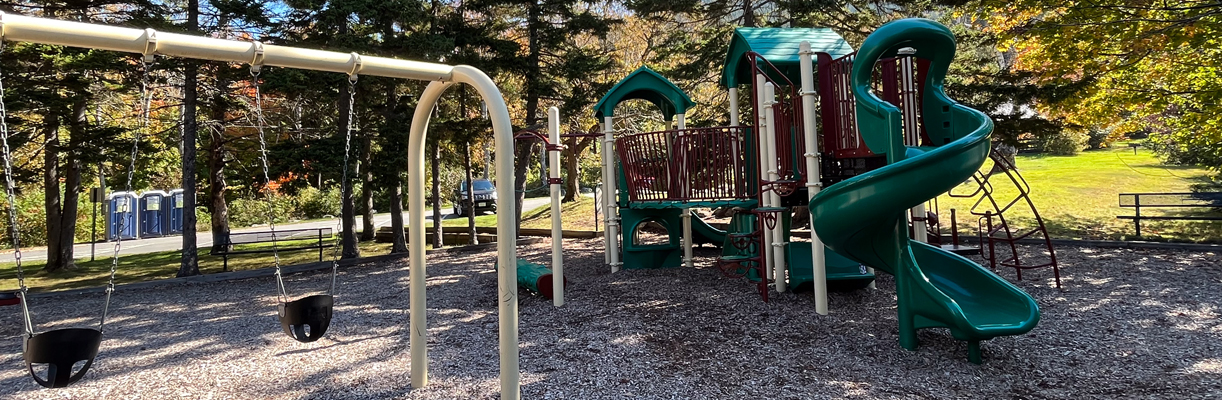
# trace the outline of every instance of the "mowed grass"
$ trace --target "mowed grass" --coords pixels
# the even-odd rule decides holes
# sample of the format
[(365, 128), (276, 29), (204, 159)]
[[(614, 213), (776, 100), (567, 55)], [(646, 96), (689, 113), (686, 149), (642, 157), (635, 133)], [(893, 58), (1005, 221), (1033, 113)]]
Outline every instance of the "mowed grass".
[[(75, 270), (48, 273), (42, 270), (46, 262), (41, 260), (23, 263), (26, 284), (32, 292), (42, 292), (104, 286), (108, 279), (113, 258), (99, 254), (95, 261), (77, 260)], [(181, 258), (181, 251), (166, 251), (151, 253), (120, 256), (115, 278), (117, 284), (174, 278), (178, 270)], [(272, 253), (231, 255), (228, 264), (230, 271), (259, 269), (274, 267), (274, 258)], [(319, 257), (317, 249), (280, 252), (281, 265), (288, 265), (318, 262)], [(223, 257), (208, 255), (209, 248), (200, 248), (199, 253), (200, 272), (204, 274), (223, 272)], [(0, 290), (8, 291), (18, 289), (16, 263), (1, 263), (0, 268)], [(387, 254), (391, 245), (369, 241), (358, 244), (363, 256)], [(270, 248), (270, 244), (243, 245), (242, 249)], [(280, 247), (302, 246), (301, 241), (280, 242)], [(324, 248), (324, 262), (332, 259), (332, 247)]]
[[(111, 259), (100, 253), (94, 262), (78, 258), (74, 270), (48, 273), (41, 269), (46, 265), (44, 260), (23, 262), (26, 284), (32, 292), (42, 292), (104, 286), (109, 278)], [(164, 251), (152, 253), (127, 255), (120, 256), (115, 279), (118, 284), (174, 278), (180, 265), (181, 251)], [(581, 197), (579, 202), (563, 203), (565, 229), (593, 229), (593, 198)], [(228, 264), (230, 271), (250, 270), (273, 267), (275, 261), (272, 253), (231, 255)], [(523, 213), (523, 226), (530, 228), (550, 228), (550, 204)], [(279, 256), (282, 265), (289, 265), (318, 262), (318, 249), (281, 252)], [(223, 257), (208, 255), (209, 248), (200, 248), (199, 253), (199, 266), (202, 274), (223, 272)], [(0, 291), (9, 291), (18, 288), (16, 267), (15, 263), (0, 263)], [(391, 244), (370, 241), (358, 243), (362, 256), (389, 254)], [(484, 214), (476, 217), (477, 226), (496, 226), (496, 214)], [(278, 242), (280, 248), (298, 247), (313, 244), (315, 240)], [(467, 218), (443, 220), (443, 226), (467, 226)], [(241, 245), (238, 250), (270, 249), (271, 243)], [(331, 260), (333, 247), (323, 248), (323, 261)], [(324, 242), (329, 246), (335, 240), (329, 239)]]
[[(562, 228), (566, 230), (595, 230), (595, 219), (594, 212), (595, 200), (588, 196), (578, 196), (576, 201), (561, 204), (562, 222)], [(523, 211), (522, 222), (522, 228), (530, 228), (551, 229), (551, 218), (550, 203), (531, 210)], [(497, 227), (496, 214), (486, 213), (475, 217), (476, 227)], [(445, 227), (468, 227), (468, 218), (463, 218), (446, 219), (441, 223)], [(426, 223), (432, 226), (431, 220)]]
[[(1151, 193), (1192, 192), (1191, 185), (1209, 182), (1210, 171), (1200, 167), (1163, 165), (1148, 149), (1139, 148), (1136, 153), (1123, 142), (1110, 149), (1087, 151), (1075, 156), (1019, 155), (1016, 161), (1017, 168), (1030, 187), (1031, 197), (1052, 237), (1078, 239), (1173, 241), (1180, 242), (1222, 242), (1222, 221), (1142, 221), (1142, 238), (1135, 237), (1133, 221), (1116, 217), (1122, 215), (1133, 215), (1133, 208), (1120, 208), (1118, 194), (1123, 193)], [(956, 208), (960, 235), (975, 235), (980, 213), (993, 208), (987, 202), (975, 207), (976, 216), (966, 213), (977, 199), (955, 198), (943, 195), (938, 200), (944, 233), (949, 233), (949, 208)], [(1034, 220), (1028, 206), (1021, 201), (1005, 213), (1006, 221), (1017, 231), (1033, 228)], [(995, 197), (1002, 207), (1015, 198), (1018, 190), (1003, 173), (990, 177)], [(1143, 215), (1220, 215), (1216, 211), (1196, 209), (1161, 209), (1142, 208)], [(951, 193), (968, 194), (976, 190), (976, 184), (962, 184)]]

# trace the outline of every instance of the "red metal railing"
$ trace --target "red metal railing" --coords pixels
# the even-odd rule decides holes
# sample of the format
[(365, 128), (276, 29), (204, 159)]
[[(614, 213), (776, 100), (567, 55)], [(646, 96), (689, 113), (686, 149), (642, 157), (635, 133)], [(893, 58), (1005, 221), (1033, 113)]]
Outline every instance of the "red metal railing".
[[(798, 87), (786, 78), (785, 74), (758, 53), (748, 52), (746, 56), (751, 64), (753, 75), (763, 75), (766, 82), (774, 84), (778, 102), (773, 105), (776, 153), (779, 181), (788, 182), (796, 181), (805, 175), (805, 161), (801, 156), (805, 151), (805, 138), (802, 117), (802, 105)], [(753, 112), (756, 121), (763, 122), (762, 108), (754, 107)], [(765, 181), (769, 178), (761, 171), (760, 181)], [(757, 91), (753, 86), (752, 98), (756, 97)], [(755, 104), (762, 104), (756, 99)]]
[[(855, 53), (834, 60), (825, 56), (820, 58), (820, 83), (822, 87), (820, 99), (824, 124), (824, 150), (837, 158), (849, 158), (868, 157), (874, 155), (864, 143), (856, 124), (855, 101), (851, 89), (850, 76)], [(896, 57), (879, 60), (874, 73), (873, 89), (884, 100), (900, 108), (902, 115), (902, 125), (905, 136), (905, 144), (909, 146), (931, 145), (921, 118), (921, 106), (925, 75), (929, 67), (929, 61), (908, 55)]]
[(915, 146), (932, 145), (923, 124), (921, 109), (924, 78), (929, 66), (929, 61), (908, 55), (902, 55), (894, 58), (881, 59), (876, 65), (873, 83), (874, 92), (881, 94), (882, 99), (900, 108), (901, 112), (901, 124), (906, 146)]
[(639, 202), (662, 201), (724, 201), (748, 198), (746, 179), (745, 139), (750, 127), (719, 127), (650, 132), (624, 136), (617, 139), (616, 148), (625, 176), (630, 201)]
[(855, 53), (836, 59), (821, 55), (819, 61), (821, 93), (820, 98), (824, 137), (824, 152), (830, 153), (836, 158), (847, 158), (866, 157), (874, 155), (865, 145), (857, 129), (855, 106), (855, 100), (851, 88), (850, 76)]

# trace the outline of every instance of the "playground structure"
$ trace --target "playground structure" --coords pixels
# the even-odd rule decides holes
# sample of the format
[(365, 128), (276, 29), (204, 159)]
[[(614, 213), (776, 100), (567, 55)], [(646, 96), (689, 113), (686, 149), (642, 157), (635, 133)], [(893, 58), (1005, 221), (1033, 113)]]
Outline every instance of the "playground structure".
[[(730, 127), (686, 128), (685, 112), (695, 104), (670, 81), (643, 67), (618, 84), (595, 108), (603, 122), (604, 160), (607, 260), (613, 269), (693, 266), (692, 246), (699, 242), (722, 244), (717, 266), (724, 274), (754, 279), (766, 301), (771, 283), (780, 291), (807, 284), (814, 288), (818, 312), (827, 313), (827, 290), (859, 288), (871, 284), (875, 268), (895, 275), (899, 296), (900, 344), (915, 349), (917, 328), (947, 327), (957, 339), (968, 341), (970, 360), (981, 362), (979, 341), (1030, 331), (1038, 321), (1040, 311), (1028, 295), (974, 262), (925, 243), (926, 224), (910, 215), (925, 215), (924, 203), (974, 175), (987, 157), (992, 124), (984, 114), (957, 104), (942, 94), (942, 80), (954, 52), (954, 40), (948, 29), (929, 20), (904, 20), (881, 27), (856, 53), (829, 29), (739, 29), (731, 46), (723, 81), (730, 90)], [(8, 15), (0, 17), (3, 39), (160, 55), (327, 71), (348, 74), (352, 83), (361, 74), (430, 81), (414, 114), (409, 141), (409, 226), (424, 227), (423, 141), (434, 104), (452, 83), (474, 85), (490, 109), (499, 171), (511, 170), (514, 161), (508, 111), (494, 83), (477, 69), (188, 36)], [(517, 295), (519, 284), (547, 294), (547, 270), (517, 262), (512, 213), (499, 213), (498, 218), (497, 264), (518, 266), (498, 269), (498, 293), (502, 398), (519, 398)], [(88, 362), (79, 372), (64, 367), (48, 386), (64, 386), (81, 378), (98, 352), (104, 326), (57, 330), (36, 334), (26, 309), (27, 364)], [(424, 229), (411, 229), (408, 242), (422, 246), (410, 253), (410, 340), (412, 387), (427, 384)], [(674, 129), (614, 137), (613, 110), (620, 101), (639, 97), (657, 104)], [(554, 107), (549, 112), (553, 239), (552, 298), (563, 305), (564, 279), (559, 237), (559, 116)], [(807, 204), (812, 216), (811, 242), (789, 243), (792, 207)], [(282, 302), (281, 315), (332, 309), (334, 299), (329, 294)], [(692, 208), (732, 207), (738, 209), (725, 231), (693, 218)], [(647, 246), (631, 240), (648, 220), (666, 225), (668, 244)], [(752, 125), (740, 125), (739, 86), (750, 86)], [(513, 198), (511, 175), (498, 184), (499, 198)], [(817, 134), (816, 101), (820, 102), (825, 124), (822, 135)], [(282, 318), (284, 329), (294, 336), (295, 325)], [(65, 359), (62, 352), (83, 354), (85, 358)], [(120, 218), (116, 232), (125, 232), (126, 218)], [(24, 282), (18, 300), (27, 308)]]
[[(473, 86), (486, 104), (493, 128), (496, 158), (495, 170), (510, 172), (513, 168), (513, 135), (507, 107), (499, 90), (489, 77), (477, 69), (467, 66), (455, 66), (278, 46), (259, 42), (229, 40), (40, 18), (0, 14), (0, 40), (37, 43), (141, 54), (148, 63), (155, 55), (248, 64), (257, 69), (264, 66), (292, 68), (348, 74), (351, 80), (360, 74), (431, 82), (421, 95), (410, 129), (409, 142), (409, 225), (424, 226), (424, 142), (430, 115), (440, 96), (455, 82)], [(105, 312), (97, 328), (69, 328), (37, 333), (29, 317), (27, 290), (19, 272), (20, 288), (18, 292), (25, 316), (25, 358), (33, 378), (48, 387), (63, 387), (84, 376), (97, 354), (104, 332)], [(506, 399), (520, 399), (518, 356), (517, 268), (503, 268), (498, 271), (498, 303), (501, 395)], [(410, 321), (411, 385), (418, 388), (428, 384), (424, 230), (412, 229), (407, 242), (419, 245), (410, 252)], [(500, 265), (516, 265), (514, 220), (510, 212), (497, 215), (498, 226), (497, 261)], [(507, 173), (498, 188), (499, 198), (512, 198), (513, 176)], [(33, 364), (48, 364), (49, 372), (45, 379), (34, 372)], [(6, 169), (9, 165), (8, 128), (3, 131)], [(12, 239), (19, 237), (14, 212), (10, 209)], [(120, 221), (115, 232), (127, 232), (135, 227)], [(13, 182), (8, 177), (6, 187), (12, 206)], [(84, 367), (74, 371), (71, 364), (85, 362)], [(19, 254), (21, 244), (14, 242), (14, 247)], [(147, 110), (147, 90), (143, 101)], [(113, 275), (108, 295), (113, 291)], [(117, 240), (116, 250), (123, 241)]]
[[(941, 91), (944, 77), (955, 50), (954, 38), (946, 28), (930, 20), (912, 19), (889, 23), (870, 36), (857, 52), (829, 28), (738, 28), (732, 37), (721, 81), (729, 90), (729, 126), (688, 128), (684, 116), (694, 104), (676, 85), (644, 66), (625, 77), (595, 105), (595, 115), (603, 122), (604, 142), (605, 224), (606, 260), (612, 270), (692, 266), (692, 247), (699, 242), (721, 244), (717, 266), (725, 275), (753, 279), (766, 302), (771, 286), (780, 293), (803, 285), (813, 287), (817, 313), (827, 314), (827, 290), (851, 290), (872, 286), (875, 267), (896, 276), (899, 305), (901, 346), (915, 349), (917, 328), (949, 327), (954, 337), (968, 342), (970, 361), (981, 363), (980, 340), (1028, 332), (1038, 321), (1039, 311), (1031, 297), (974, 262), (947, 250), (961, 250), (956, 236), (951, 244), (942, 244), (934, 198), (971, 179), (980, 190), (962, 195), (980, 198), (970, 212), (979, 217), (981, 241), (991, 265), (1026, 269), (1052, 266), (1060, 285), (1055, 255), (1036, 211), (1037, 228), (1017, 233), (1002, 215), (1023, 200), (1035, 212), (1028, 186), (1011, 166), (1005, 174), (1021, 193), (1010, 202), (995, 199), (989, 174), (978, 171), (990, 154), (991, 121), (981, 112), (958, 105)], [(628, 99), (644, 99), (658, 106), (668, 130), (616, 136), (612, 126), (615, 106)], [(1038, 232), (1043, 234), (1052, 261), (1046, 263), (1022, 263), (1013, 243)], [(813, 225), (810, 241), (790, 241), (793, 206), (809, 205)], [(692, 208), (732, 208), (736, 210), (725, 231), (692, 216)], [(635, 240), (647, 221), (666, 227), (665, 243), (645, 245)], [(748, 89), (749, 120), (743, 122), (739, 88)], [(994, 248), (1008, 245), (1014, 256), (999, 261)]]

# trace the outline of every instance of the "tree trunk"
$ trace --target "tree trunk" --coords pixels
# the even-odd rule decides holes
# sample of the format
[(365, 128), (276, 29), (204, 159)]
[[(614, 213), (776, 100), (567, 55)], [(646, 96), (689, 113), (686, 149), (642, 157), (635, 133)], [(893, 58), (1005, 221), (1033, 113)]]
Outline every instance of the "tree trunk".
[(754, 10), (751, 0), (743, 0), (742, 11), (743, 18), (742, 23), (742, 27), (755, 27), (756, 25)]
[[(228, 105), (225, 99), (223, 90), (217, 90), (213, 97), (210, 116), (210, 140), (208, 149), (209, 187), (209, 203), (211, 214), (211, 232), (213, 240), (212, 251), (219, 252), (228, 250), (224, 244), (229, 230), (227, 201), (225, 197), (227, 184), (224, 173), (227, 162), (225, 158), (225, 146), (224, 123)], [(217, 88), (223, 88), (227, 87), (228, 82), (218, 77)]]
[[(196, 144), (198, 128), (197, 119), (197, 98), (198, 64), (193, 61), (185, 61), (184, 74), (181, 151), (183, 202), (182, 233), (182, 247), (180, 267), (176, 276), (181, 277), (199, 275), (196, 222), (196, 156), (197, 148)], [(187, 31), (193, 33), (198, 31), (199, 0), (188, 0), (187, 9)]]
[(393, 232), (392, 237), (392, 246), (391, 253), (404, 253), (408, 251), (404, 231), (402, 181), (396, 178), (396, 182), (391, 189), (391, 227)]
[(47, 232), (46, 237), (48, 258), (44, 270), (49, 272), (58, 270), (62, 267), (60, 258), (61, 214), (59, 171), (59, 119), (53, 112), (49, 112), (43, 117), (46, 122), (45, 129), (44, 167), (43, 171), (45, 199), (44, 204)]
[[(432, 181), (431, 185), (433, 216), (433, 240), (434, 248), (440, 248), (444, 247), (442, 223), (442, 218), (440, 192), (440, 149), (438, 143), (433, 143), (430, 153), (430, 161), (432, 168)], [(470, 192), (470, 181), (468, 184), (468, 192)], [(474, 213), (469, 208), (468, 213)]]
[[(356, 232), (354, 201), (353, 200), (352, 175), (350, 174), (342, 185), (344, 189), (341, 194), (342, 204), (342, 223), (343, 227), (341, 240), (342, 244), (342, 260), (360, 257)], [(352, 120), (350, 98), (350, 87), (347, 81), (340, 83), (339, 98), (339, 121), (337, 134), (343, 136), (348, 134)]]
[[(466, 141), (463, 146), (465, 178), (469, 185), (467, 193), (462, 199), (465, 209), (470, 210), (475, 210), (474, 206), (473, 195), (474, 191), (471, 182), (473, 182), (473, 177), (471, 161), (470, 142)], [(468, 224), (469, 244), (479, 244), (475, 222), (475, 213), (472, 211), (468, 213)]]
[[(565, 184), (566, 192), (562, 202), (571, 202), (578, 199), (580, 189), (579, 184), (580, 178), (579, 163), (578, 163), (580, 155), (594, 142), (595, 138), (569, 138), (567, 141), (567, 147), (563, 152), (563, 160), (566, 173), (565, 180)], [(590, 132), (596, 132), (598, 127), (597, 123)]]
[(362, 232), (360, 236), (360, 240), (365, 241), (372, 241), (375, 235), (373, 189), (373, 176), (371, 164), (372, 160), (371, 148), (372, 146), (372, 135), (368, 134), (362, 134), (361, 144), (360, 165), (359, 169), (363, 184), (362, 188), (361, 199), (363, 206), (362, 214), (363, 218), (362, 225)]
[[(541, 53), (539, 36), (540, 14), (538, 2), (532, 2), (528, 7), (528, 53), (527, 68), (525, 76), (526, 95), (525, 116), (525, 126), (529, 127), (535, 125), (538, 121), (537, 113), (543, 84), (540, 79), (539, 73), (541, 66)], [(527, 168), (530, 164), (532, 153), (531, 141), (521, 141), (515, 146), (514, 174), (515, 201), (514, 205), (515, 225), (515, 232), (520, 232), (525, 193)]]
[(63, 198), (63, 207), (60, 215), (59, 260), (61, 270), (69, 270), (75, 268), (74, 257), (74, 247), (79, 201), (79, 195), (81, 191), (81, 164), (77, 154), (80, 142), (86, 136), (88, 103), (86, 97), (82, 96), (76, 100), (73, 106), (73, 117), (70, 123), (69, 129), (71, 137), (69, 142), (74, 144), (65, 152), (64, 169), (64, 175), (65, 184)]

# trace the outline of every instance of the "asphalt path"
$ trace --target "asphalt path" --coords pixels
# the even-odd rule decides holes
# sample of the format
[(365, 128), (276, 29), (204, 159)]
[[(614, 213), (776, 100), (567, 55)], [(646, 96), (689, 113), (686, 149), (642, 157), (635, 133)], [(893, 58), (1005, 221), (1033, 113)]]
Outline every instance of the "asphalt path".
[[(182, 236), (167, 236), (123, 241), (120, 250), (120, 255), (142, 254), (169, 251), (182, 251)], [(94, 244), (87, 243), (74, 245), (74, 257), (78, 260), (90, 258), (92, 246), (96, 258), (110, 257), (114, 250), (115, 242), (98, 242)], [(306, 222), (278, 224), (276, 230), (312, 229), (327, 228), (338, 229), (339, 218)], [(47, 260), (46, 247), (35, 248), (22, 249), (22, 261)], [(197, 247), (203, 255), (213, 243), (211, 232), (197, 232)], [(523, 209), (528, 211), (550, 203), (550, 199), (546, 197), (530, 198), (525, 200)], [(391, 225), (391, 213), (374, 214), (374, 228)], [(266, 224), (233, 230), (232, 233), (268, 231)], [(0, 255), (0, 262), (15, 262), (14, 252), (8, 251)], [(442, 220), (460, 218), (453, 214), (453, 209), (442, 209)], [(358, 215), (356, 224), (358, 228), (363, 226), (363, 218)], [(424, 218), (431, 220), (433, 216), (431, 210)], [(404, 212), (403, 217), (406, 222), (408, 213)]]

